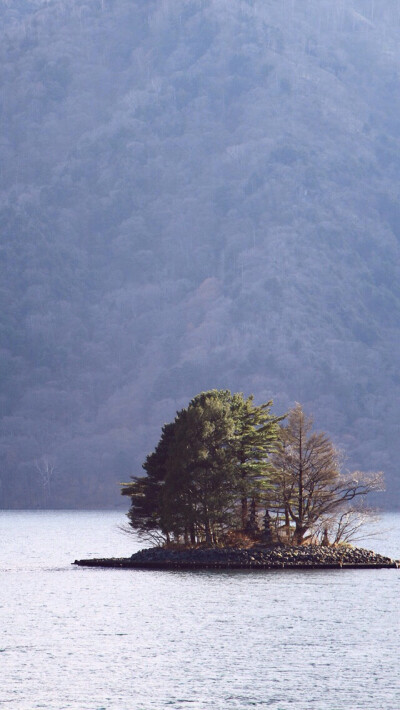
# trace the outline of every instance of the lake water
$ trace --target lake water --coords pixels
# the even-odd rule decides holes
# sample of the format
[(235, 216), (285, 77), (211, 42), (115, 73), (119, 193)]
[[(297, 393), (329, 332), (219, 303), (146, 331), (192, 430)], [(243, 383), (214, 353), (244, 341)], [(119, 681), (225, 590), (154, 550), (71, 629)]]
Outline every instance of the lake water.
[[(97, 710), (191, 710), (270, 708), (274, 710), (395, 710), (400, 707), (399, 658), (399, 612), (400, 570), (261, 571), (181, 571), (171, 572), (78, 568), (69, 564), (76, 558), (103, 556), (128, 556), (142, 545), (119, 531), (118, 525), (124, 523), (123, 512), (28, 512), (0, 512), (0, 708), (61, 710), (69, 708)], [(363, 545), (393, 557), (400, 558), (400, 515), (386, 515), (382, 523), (383, 537)]]

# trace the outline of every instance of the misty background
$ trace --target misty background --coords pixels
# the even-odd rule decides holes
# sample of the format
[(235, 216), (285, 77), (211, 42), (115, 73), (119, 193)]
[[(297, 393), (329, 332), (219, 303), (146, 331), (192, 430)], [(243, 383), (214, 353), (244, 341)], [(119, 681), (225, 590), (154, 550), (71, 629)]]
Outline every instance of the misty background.
[(400, 386), (399, 363), (400, 287), (400, 4), (395, 0), (3, 0), (0, 4), (0, 191), (1, 257), (0, 390), (0, 507), (112, 507), (124, 504), (117, 483), (141, 472), (141, 462), (159, 440), (161, 426), (202, 389), (223, 388), (255, 395), (256, 403), (274, 399), (274, 413), (282, 414), (297, 400), (347, 453), (347, 467), (386, 471), (387, 493), (378, 499), (388, 507), (400, 506)]

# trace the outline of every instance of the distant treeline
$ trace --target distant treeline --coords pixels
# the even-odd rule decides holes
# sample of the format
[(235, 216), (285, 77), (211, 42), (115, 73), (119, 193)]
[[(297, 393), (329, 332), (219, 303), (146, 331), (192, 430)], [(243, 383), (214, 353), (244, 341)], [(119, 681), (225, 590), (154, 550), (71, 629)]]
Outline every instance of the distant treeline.
[(281, 413), (299, 401), (348, 453), (350, 469), (385, 469), (390, 506), (400, 502), (399, 380), (397, 359), (400, 318), (400, 143), (399, 134), (400, 95), (397, 89), (399, 10), (397, 2), (314, 0), (291, 2), (255, 0), (135, 2), (131, 0), (16, 0), (0, 4), (1, 123), (0, 160), (0, 507), (90, 507), (122, 505), (114, 483), (136, 474), (157, 440), (160, 428), (198, 392), (216, 388), (255, 393), (257, 403), (272, 398)]

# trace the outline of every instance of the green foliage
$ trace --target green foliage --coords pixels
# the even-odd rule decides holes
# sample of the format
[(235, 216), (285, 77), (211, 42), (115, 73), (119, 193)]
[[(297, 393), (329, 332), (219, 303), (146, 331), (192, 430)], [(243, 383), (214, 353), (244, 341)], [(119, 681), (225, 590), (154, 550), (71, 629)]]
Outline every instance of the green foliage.
[(154, 452), (148, 455), (143, 465), (147, 475), (143, 477), (134, 477), (132, 483), (123, 485), (121, 494), (131, 496), (131, 506), (128, 516), (131, 526), (143, 535), (158, 538), (162, 514), (162, 490), (167, 471), (166, 467), (169, 448), (173, 440), (174, 432), (174, 423), (164, 425), (160, 440)]
[(301, 544), (306, 541), (329, 543), (329, 533), (334, 543), (351, 536), (365, 518), (367, 510), (354, 505), (354, 500), (372, 491), (382, 490), (382, 474), (357, 472), (342, 474), (339, 453), (327, 435), (312, 431), (312, 419), (306, 416), (299, 404), (288, 412), (286, 425), (281, 426), (282, 417), (275, 417), (270, 412), (272, 401), (256, 406), (252, 396), (245, 398), (240, 393), (232, 394), (227, 390), (213, 390), (197, 395), (186, 408), (178, 412), (173, 423), (164, 426), (159, 443), (143, 464), (146, 477), (134, 477), (132, 483), (122, 485), (122, 494), (132, 498), (128, 517), (131, 528), (145, 538), (165, 542), (217, 545), (236, 535), (244, 535), (247, 540), (279, 541), (289, 544)]
[(255, 510), (256, 502), (261, 502), (263, 492), (268, 486), (268, 457), (277, 442), (280, 418), (270, 414), (271, 402), (258, 406), (254, 405), (252, 396), (245, 399), (242, 394), (232, 394), (227, 390), (212, 390), (196, 395), (187, 408), (178, 412), (174, 422), (164, 427), (161, 438), (154, 452), (148, 456), (143, 466), (147, 474), (145, 478), (134, 477), (133, 483), (122, 485), (122, 494), (131, 496), (131, 506), (128, 516), (131, 527), (144, 536), (155, 538), (158, 532), (168, 541), (171, 537), (193, 543), (204, 541), (214, 545), (228, 530), (245, 528), (249, 521), (247, 513), (249, 498)]

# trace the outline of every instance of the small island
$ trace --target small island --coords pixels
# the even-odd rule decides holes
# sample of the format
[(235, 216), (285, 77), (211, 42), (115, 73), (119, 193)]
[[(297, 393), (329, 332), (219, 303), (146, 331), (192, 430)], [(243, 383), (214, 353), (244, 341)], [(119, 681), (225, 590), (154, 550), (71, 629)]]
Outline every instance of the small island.
[(328, 548), (320, 546), (282, 547), (275, 548), (259, 546), (248, 548), (208, 548), (173, 550), (154, 547), (137, 552), (130, 558), (119, 558), (76, 560), (74, 564), (81, 566), (165, 570), (217, 570), (230, 569), (234, 570), (313, 569), (355, 569), (399, 568), (399, 563), (391, 559), (368, 550), (350, 547), (338, 548)]
[(164, 426), (159, 443), (142, 465), (146, 474), (122, 485), (122, 494), (131, 497), (128, 530), (154, 545), (125, 558), (75, 560), (78, 566), (142, 569), (331, 569), (356, 568), (397, 568), (399, 563), (385, 556), (353, 546), (360, 529), (373, 515), (363, 502), (367, 493), (382, 490), (384, 476), (380, 473), (342, 472), (342, 456), (325, 433), (312, 432), (312, 421), (298, 404), (283, 417), (271, 414), (272, 401), (256, 406), (252, 396), (246, 398), (240, 393), (232, 394), (227, 390), (212, 390), (197, 395), (186, 408), (178, 412), (174, 421)]

